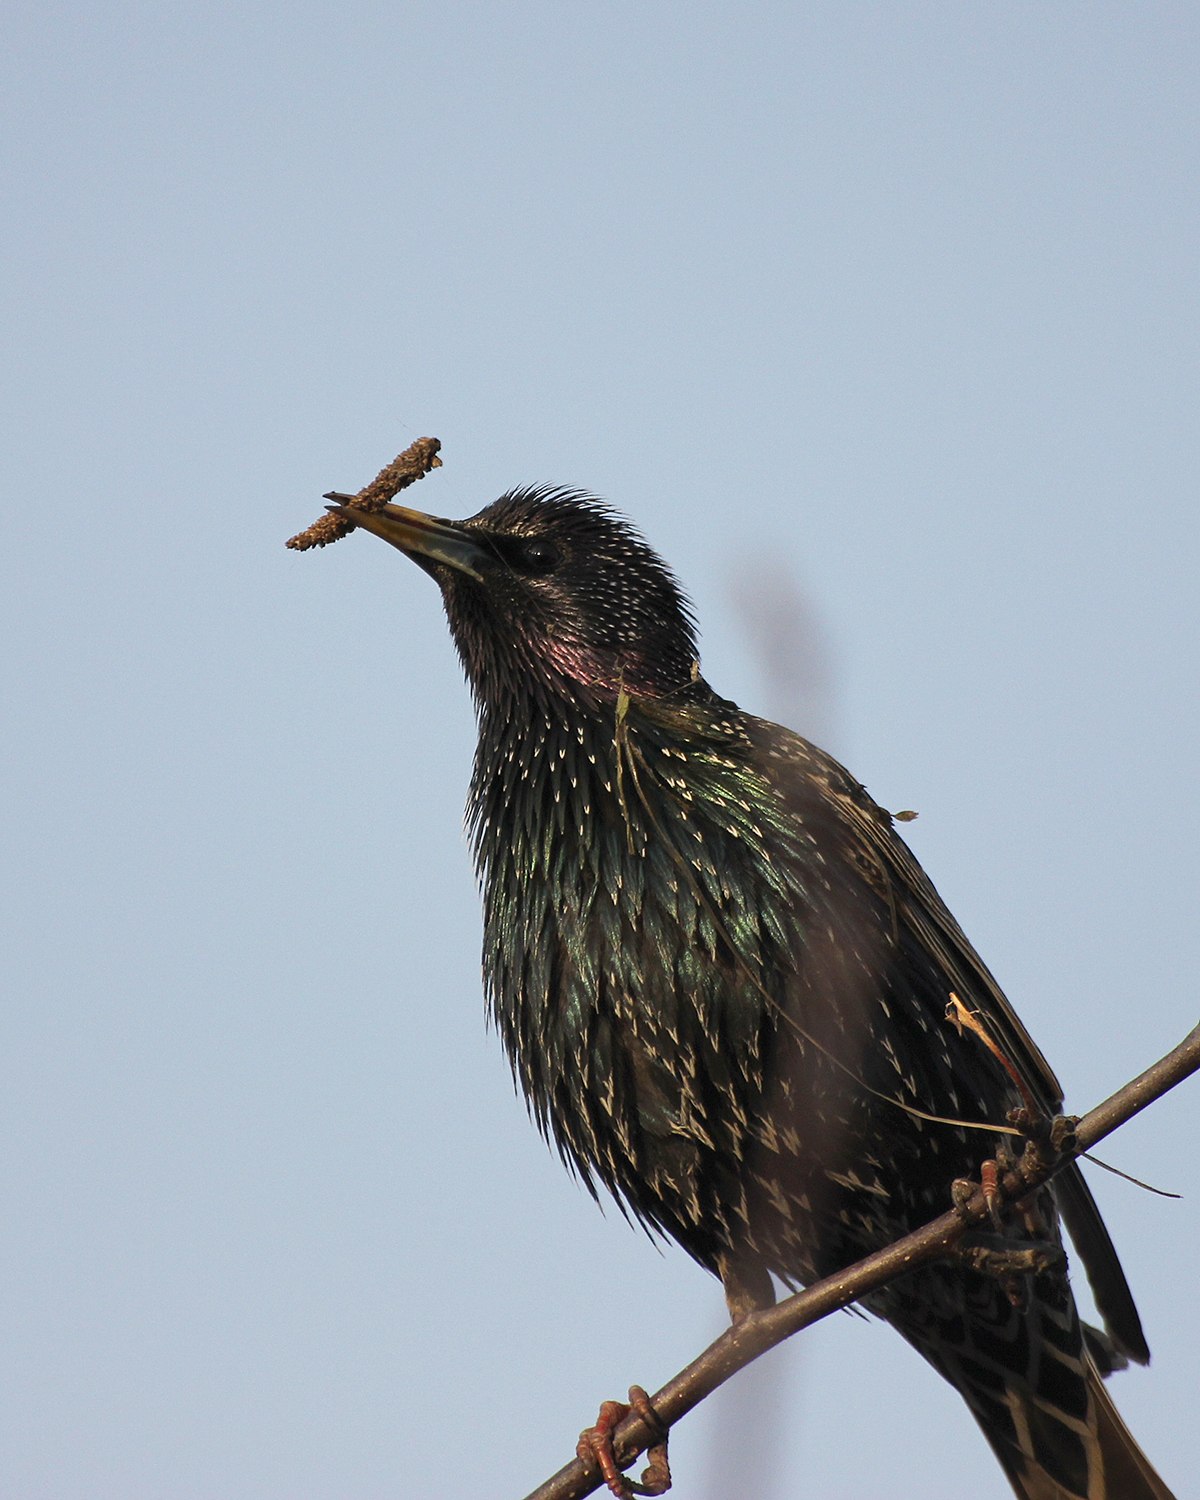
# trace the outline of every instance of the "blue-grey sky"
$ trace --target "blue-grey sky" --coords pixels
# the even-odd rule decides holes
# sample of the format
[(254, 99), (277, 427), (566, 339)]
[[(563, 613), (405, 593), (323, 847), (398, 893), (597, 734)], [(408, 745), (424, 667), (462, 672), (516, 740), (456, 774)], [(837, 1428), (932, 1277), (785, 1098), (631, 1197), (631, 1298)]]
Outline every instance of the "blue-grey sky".
[[(12, 5), (3, 24), (3, 474), (4, 808), (0, 1490), (17, 1500), (322, 1500), (521, 1495), (562, 1462), (601, 1398), (664, 1380), (722, 1325), (720, 1289), (686, 1259), (599, 1213), (529, 1127), (481, 1008), (477, 900), (459, 821), (474, 737), (468, 700), (430, 581), (368, 537), (298, 557), (282, 541), (422, 433), (442, 438), (446, 466), (413, 492), (414, 503), (464, 516), (518, 482), (589, 486), (635, 516), (695, 596), (709, 680), (750, 707), (779, 711), (743, 606), (747, 567), (793, 581), (826, 652), (829, 697), (808, 706), (822, 736), (886, 806), (919, 809), (909, 840), (1064, 1078), (1070, 1108), (1090, 1106), (1189, 1030), (1198, 1004), (1197, 72), (1200, 11), (1187, 4), (473, 4)], [(1003, 1498), (1007, 1489), (960, 1402), (886, 1329), (843, 1315), (773, 1357), (778, 1436), (758, 1496)], [(1127, 1420), (1182, 1495), (1196, 1482), (1200, 1325), (1190, 1260), (1200, 1233), (1193, 1085), (1110, 1140), (1105, 1157), (1186, 1197), (1175, 1204), (1092, 1173), (1142, 1307), (1155, 1361), (1114, 1386)], [(698, 1499), (743, 1418), (717, 1400), (674, 1435), (678, 1494)]]

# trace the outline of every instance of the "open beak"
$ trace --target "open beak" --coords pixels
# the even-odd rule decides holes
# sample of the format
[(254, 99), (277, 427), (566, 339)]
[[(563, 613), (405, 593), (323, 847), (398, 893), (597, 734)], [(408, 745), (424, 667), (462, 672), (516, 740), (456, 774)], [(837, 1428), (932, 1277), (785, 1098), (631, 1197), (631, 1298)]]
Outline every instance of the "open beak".
[(394, 546), (428, 571), (440, 563), (481, 582), (485, 581), (483, 571), (492, 556), (476, 536), (459, 525), (406, 507), (388, 503), (378, 510), (367, 511), (342, 503), (345, 497), (332, 493), (325, 498), (339, 502), (327, 506), (328, 510), (359, 528), (370, 532)]

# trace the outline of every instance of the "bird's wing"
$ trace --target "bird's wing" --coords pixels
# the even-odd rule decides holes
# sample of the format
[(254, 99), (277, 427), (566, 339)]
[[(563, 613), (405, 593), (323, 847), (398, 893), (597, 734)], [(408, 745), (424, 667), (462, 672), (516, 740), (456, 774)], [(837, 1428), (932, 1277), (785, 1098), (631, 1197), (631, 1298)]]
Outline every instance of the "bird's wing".
[[(991, 1034), (1035, 1097), (1052, 1113), (1060, 1110), (1064, 1093), (1049, 1064), (911, 851), (895, 831), (892, 819), (839, 764), (811, 746), (814, 770), (818, 767), (854, 838), (877, 856), (890, 879), (898, 915), (944, 973), (947, 991), (953, 990), (969, 1009), (982, 1013)], [(1149, 1351), (1134, 1300), (1115, 1248), (1091, 1192), (1078, 1167), (1073, 1165), (1056, 1177), (1056, 1195), (1065, 1224), (1081, 1256), (1099, 1310), (1115, 1343), (1127, 1357), (1144, 1364), (1149, 1361)]]

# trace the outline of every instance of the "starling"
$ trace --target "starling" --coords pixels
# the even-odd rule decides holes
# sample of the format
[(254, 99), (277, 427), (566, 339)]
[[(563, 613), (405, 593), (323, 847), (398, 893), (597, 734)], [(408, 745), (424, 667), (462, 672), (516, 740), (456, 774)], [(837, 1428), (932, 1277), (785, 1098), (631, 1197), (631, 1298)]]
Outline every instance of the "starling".
[[(485, 913), (483, 963), (488, 1005), (535, 1121), (594, 1195), (602, 1186), (647, 1227), (672, 1238), (722, 1282), (733, 1318), (774, 1300), (772, 1278), (791, 1288), (834, 1273), (946, 1210), (953, 1180), (975, 1175), (1021, 1095), (980, 1039), (946, 1022), (951, 994), (977, 1016), (1042, 1112), (1057, 1113), (1063, 1093), (1047, 1063), (885, 812), (835, 760), (806, 740), (719, 697), (700, 674), (693, 614), (673, 574), (629, 523), (592, 495), (545, 487), (512, 491), (461, 523), (390, 504), (373, 513), (337, 507), (343, 518), (391, 543), (436, 579), (477, 710), (479, 734), (467, 810)], [(1058, 1175), (1036, 1222), (1004, 1223), (1000, 1249), (1061, 1242), (1060, 1215), (1088, 1274), (1106, 1331), (1082, 1324), (1059, 1255), (1006, 1278), (958, 1259), (925, 1266), (869, 1298), (868, 1309), (894, 1326), (962, 1395), (1018, 1495), (1033, 1500), (1171, 1500), (1107, 1396), (1101, 1376), (1150, 1355), (1124, 1274), (1092, 1196), (1075, 1166)]]

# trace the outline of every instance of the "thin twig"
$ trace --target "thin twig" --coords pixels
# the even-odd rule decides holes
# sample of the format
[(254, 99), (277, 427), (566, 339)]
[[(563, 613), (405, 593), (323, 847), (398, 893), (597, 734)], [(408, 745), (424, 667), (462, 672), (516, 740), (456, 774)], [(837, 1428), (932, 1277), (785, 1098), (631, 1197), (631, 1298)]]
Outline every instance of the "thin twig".
[[(388, 465), (366, 486), (353, 497), (327, 494), (326, 499), (337, 498), (352, 508), (368, 511), (379, 510), (403, 489), (415, 482), (442, 463), (438, 455), (441, 445), (438, 439), (426, 437), (418, 439)], [(286, 544), (288, 548), (300, 551), (327, 545), (354, 529), (353, 524), (340, 515), (326, 513), (303, 531), (289, 539)]]
[[(725, 1333), (650, 1399), (654, 1410), (667, 1427), (674, 1424), (734, 1374), (769, 1349), (832, 1312), (857, 1301), (918, 1266), (949, 1254), (968, 1229), (986, 1220), (989, 1210), (981, 1187), (967, 1201), (909, 1235), (838, 1274), (818, 1282), (770, 1308), (751, 1313)], [(1070, 1149), (1038, 1168), (1027, 1165), (998, 1175), (1004, 1199), (1011, 1203), (1030, 1196), (1062, 1168), (1200, 1068), (1200, 1024), (1176, 1048), (1078, 1121)], [(533, 1491), (526, 1500), (579, 1500), (599, 1488), (603, 1480), (577, 1459)], [(641, 1418), (632, 1412), (613, 1433), (614, 1453), (624, 1468), (656, 1438)]]

